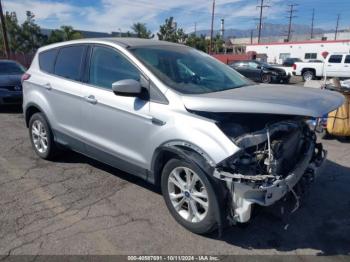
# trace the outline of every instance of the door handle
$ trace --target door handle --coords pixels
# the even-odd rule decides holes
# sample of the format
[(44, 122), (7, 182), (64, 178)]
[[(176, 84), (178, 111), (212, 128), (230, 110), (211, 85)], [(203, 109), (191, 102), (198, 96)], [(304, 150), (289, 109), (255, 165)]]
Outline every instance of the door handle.
[(50, 83), (45, 83), (47, 84), (44, 84), (45, 89), (50, 90), (52, 90), (52, 87)]
[(343, 66), (346, 67), (350, 67), (347, 65)]
[(97, 99), (94, 99), (96, 98), (92, 95), (91, 95), (84, 97), (85, 101), (92, 104), (96, 104), (97, 103)]

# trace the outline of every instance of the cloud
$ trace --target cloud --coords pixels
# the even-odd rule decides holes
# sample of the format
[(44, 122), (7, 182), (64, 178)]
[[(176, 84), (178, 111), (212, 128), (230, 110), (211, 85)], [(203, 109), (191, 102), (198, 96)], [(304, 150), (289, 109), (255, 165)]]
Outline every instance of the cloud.
[[(41, 0), (4, 0), (3, 3), (5, 11), (15, 11), (21, 23), (25, 18), (25, 11), (30, 10), (35, 14), (35, 18), (39, 25), (45, 28), (56, 28), (62, 25), (71, 25), (76, 29), (107, 32), (123, 30), (122, 31), (130, 30), (130, 26), (136, 22), (141, 22), (145, 23), (155, 32), (166, 17), (174, 16), (179, 25), (184, 28), (187, 32), (193, 31), (195, 21), (198, 29), (207, 29), (210, 27), (211, 13), (211, 1), (197, 0), (178, 0), (174, 1), (156, 0), (100, 0), (98, 5), (90, 5), (83, 1), (79, 1), (80, 4), (72, 2), (56, 2)], [(245, 18), (251, 25), (254, 18), (258, 16), (258, 11), (256, 7), (256, 1), (236, 0), (221, 0), (216, 2), (216, 14), (215, 25), (217, 29), (220, 22), (220, 18), (225, 18), (227, 27)], [(270, 8), (266, 13), (271, 17), (279, 12), (278, 7)], [(273, 0), (274, 3), (281, 0)]]

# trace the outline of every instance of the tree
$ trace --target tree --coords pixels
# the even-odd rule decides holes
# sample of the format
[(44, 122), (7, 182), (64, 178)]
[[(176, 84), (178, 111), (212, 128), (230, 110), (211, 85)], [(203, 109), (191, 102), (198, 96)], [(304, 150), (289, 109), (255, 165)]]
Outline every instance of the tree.
[[(5, 17), (6, 24), (10, 50), (13, 52), (21, 51), (21, 45), (22, 47), (21, 39), (22, 31), (21, 27), (18, 23), (18, 20), (15, 12), (6, 12)], [(0, 49), (3, 50), (3, 43), (2, 34), (0, 34)]]
[(224, 46), (224, 41), (220, 35), (216, 35), (214, 39), (213, 37), (213, 51), (216, 53), (222, 52), (224, 49), (223, 44)]
[(177, 26), (175, 22), (173, 17), (170, 17), (166, 19), (164, 24), (160, 26), (160, 29), (158, 33), (157, 33), (159, 40), (163, 40), (178, 43), (184, 43), (186, 40), (188, 36), (187, 35), (182, 28), (177, 28)]
[(50, 35), (48, 39), (48, 43), (53, 43), (65, 41), (80, 39), (83, 37), (81, 33), (75, 30), (74, 30), (72, 26), (61, 26), (60, 29), (53, 30)]
[(154, 37), (154, 34), (149, 30), (147, 28), (145, 23), (141, 23), (137, 22), (139, 23), (134, 23), (131, 28), (135, 34), (136, 34), (138, 38), (144, 38), (149, 39)]
[(190, 46), (199, 50), (206, 52), (208, 51), (209, 41), (210, 40), (205, 39), (205, 36), (203, 35), (199, 36), (199, 37), (197, 36), (193, 33), (188, 37), (186, 41), (186, 45)]
[(26, 19), (22, 25), (21, 28), (22, 28), (20, 37), (21, 43), (21, 51), (26, 52), (32, 52), (39, 48), (41, 46), (45, 44), (47, 39), (46, 38), (41, 32), (40, 28), (35, 22), (33, 13), (27, 10), (26, 15)]

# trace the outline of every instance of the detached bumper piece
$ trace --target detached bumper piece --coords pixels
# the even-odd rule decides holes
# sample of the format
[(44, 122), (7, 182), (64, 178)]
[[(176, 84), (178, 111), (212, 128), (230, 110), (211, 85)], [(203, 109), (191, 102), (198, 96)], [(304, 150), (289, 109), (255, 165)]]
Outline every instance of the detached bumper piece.
[[(243, 170), (243, 172), (233, 172), (217, 168), (214, 172), (215, 177), (226, 182), (227, 187), (230, 191), (231, 199), (231, 210), (229, 218), (233, 224), (237, 222), (244, 223), (250, 220), (253, 203), (263, 206), (269, 206), (281, 199), (290, 191), (294, 196), (296, 201), (295, 210), (299, 207), (299, 198), (293, 189), (298, 183), (310, 184), (313, 180), (318, 170), (322, 165), (326, 157), (326, 151), (322, 149), (322, 144), (316, 144), (314, 136), (309, 132), (310, 136), (302, 137), (303, 143), (302, 147), (298, 153), (299, 157), (293, 156), (299, 160), (293, 163), (293, 167), (287, 173), (283, 173), (284, 169), (280, 165), (286, 165), (285, 158), (283, 161), (284, 156), (276, 157), (277, 153), (273, 146), (268, 151), (275, 151), (269, 154), (272, 160), (269, 164), (266, 158), (257, 160), (265, 162), (268, 170), (261, 175), (255, 175), (240, 168), (233, 169), (233, 171)], [(295, 142), (293, 137), (300, 138), (296, 136), (294, 130), (289, 130), (287, 138), (282, 142), (290, 147), (290, 141)], [(280, 130), (286, 129), (287, 125), (282, 125)], [(274, 144), (269, 140), (267, 148)], [(286, 148), (283, 154), (288, 155)], [(279, 158), (283, 160), (281, 163), (278, 162)], [(260, 155), (262, 150), (258, 150)], [(273, 166), (272, 162), (276, 163)], [(292, 157), (289, 156), (288, 160)]]

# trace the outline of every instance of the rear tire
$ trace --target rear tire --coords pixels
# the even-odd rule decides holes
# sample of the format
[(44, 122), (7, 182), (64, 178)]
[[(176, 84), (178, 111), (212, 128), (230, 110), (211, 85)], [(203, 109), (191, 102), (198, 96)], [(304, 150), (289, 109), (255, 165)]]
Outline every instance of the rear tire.
[(31, 142), (35, 152), (38, 156), (42, 158), (47, 160), (52, 159), (57, 155), (58, 151), (57, 147), (54, 141), (54, 137), (50, 126), (45, 117), (42, 113), (36, 113), (30, 118), (29, 125), (29, 133)]
[(216, 200), (214, 188), (204, 172), (196, 166), (191, 163), (184, 160), (176, 159), (172, 159), (167, 162), (162, 171), (161, 184), (162, 193), (166, 204), (169, 211), (176, 221), (190, 231), (197, 234), (206, 234), (215, 230), (217, 223), (214, 210), (215, 202)]
[(313, 71), (309, 70), (305, 71), (304, 71), (302, 75), (304, 81), (307, 82), (305, 81), (310, 81), (315, 79), (315, 73)]

